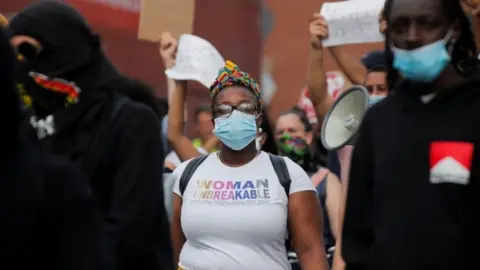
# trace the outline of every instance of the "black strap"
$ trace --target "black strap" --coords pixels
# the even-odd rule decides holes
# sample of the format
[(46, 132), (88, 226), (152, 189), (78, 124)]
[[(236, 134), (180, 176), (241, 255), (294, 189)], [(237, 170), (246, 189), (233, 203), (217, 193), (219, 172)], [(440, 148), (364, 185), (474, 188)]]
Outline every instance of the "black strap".
[(184, 195), (183, 194), (191, 178), (197, 169), (209, 155), (205, 155), (194, 158), (187, 165), (182, 174), (179, 181), (179, 186), (180, 194)]
[(289, 193), (291, 181), (290, 175), (284, 158), (280, 156), (275, 155), (268, 153), (274, 169), (276, 173), (280, 183), (284, 189), (287, 196), (288, 197), (289, 197)]
[(114, 102), (112, 114), (112, 121), (115, 121), (116, 117), (118, 114), (120, 110), (127, 101), (127, 98), (123, 96), (118, 96), (114, 98), (116, 99)]

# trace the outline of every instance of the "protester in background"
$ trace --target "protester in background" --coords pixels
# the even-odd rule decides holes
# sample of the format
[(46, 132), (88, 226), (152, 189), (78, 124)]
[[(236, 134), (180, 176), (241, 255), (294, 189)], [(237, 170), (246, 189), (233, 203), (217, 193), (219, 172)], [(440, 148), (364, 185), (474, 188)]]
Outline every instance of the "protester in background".
[[(213, 152), (219, 151), (215, 145), (208, 145), (212, 137), (216, 137), (212, 133), (213, 128), (211, 107), (207, 105), (203, 105), (196, 108), (194, 115), (194, 121), (196, 132), (198, 137), (193, 139), (193, 145), (197, 148), (201, 147), (206, 150), (206, 151)], [(210, 149), (205, 149), (206, 144)]]
[[(210, 88), (215, 126), (214, 133), (222, 143), (220, 152), (208, 155), (201, 164), (194, 162), (198, 165), (186, 184), (181, 180), (183, 173), (191, 172), (189, 165), (191, 161), (183, 163), (173, 174), (176, 180), (174, 191), (174, 214), (172, 228), (172, 237), (176, 256), (180, 269), (291, 269), (286, 254), (285, 243), (289, 230), (292, 235), (293, 241), (303, 269), (327, 269), (323, 247), (320, 207), (311, 181), (302, 169), (289, 159), (273, 156), (257, 149), (255, 141), (262, 118), (261, 111), (262, 101), (259, 87), (255, 80), (232, 63), (227, 61), (226, 66), (220, 70), (218, 78)], [(282, 160), (291, 180), (288, 190), (283, 186), (272, 164), (272, 160)]]
[(340, 203), (342, 199), (342, 190), (340, 181), (336, 175), (330, 173), (328, 169), (318, 166), (315, 161), (311, 146), (313, 140), (313, 136), (312, 126), (309, 122), (304, 112), (299, 109), (295, 108), (291, 110), (281, 114), (276, 123), (276, 134), (278, 142), (280, 155), (288, 157), (305, 170), (312, 180), (318, 194), (322, 208), (323, 226), (323, 236), (325, 247), (330, 265), (333, 258), (333, 252), (335, 245), (335, 239), (337, 239), (340, 214)]
[[(324, 18), (319, 14), (315, 14), (309, 27), (311, 36), (310, 40), (311, 44), (309, 71), (308, 88), (310, 92), (311, 99), (315, 106), (319, 119), (323, 119), (326, 114), (334, 102), (334, 98), (328, 94), (327, 90), (325, 72), (323, 65), (323, 51), (322, 40), (328, 37), (328, 26)], [(354, 83), (361, 84), (369, 90), (370, 98), (372, 104), (385, 97), (387, 93), (385, 78), (385, 64), (384, 57), (382, 52), (372, 52), (363, 57), (361, 61), (355, 61), (339, 47), (330, 47), (332, 54), (343, 69), (349, 78), (353, 79)], [(340, 172), (335, 166), (332, 171), (341, 175), (342, 182), (346, 176), (346, 172), (348, 172), (348, 166), (347, 162), (350, 158), (350, 151), (342, 151), (339, 155), (338, 159), (343, 160), (343, 165)], [(336, 153), (329, 153), (329, 159), (337, 159)], [(335, 164), (335, 160), (329, 162)]]
[(0, 194), (0, 236), (3, 246), (0, 257), (0, 269), (28, 270), (37, 268), (82, 270), (93, 269), (111, 269), (109, 265), (104, 264), (100, 261), (102, 252), (97, 244), (99, 218), (96, 206), (89, 193), (89, 188), (80, 171), (65, 160), (42, 152), (35, 141), (23, 140), (19, 133), (23, 119), (19, 97), (14, 83), (15, 55), (2, 29), (0, 29), (0, 115), (2, 122), (2, 139), (0, 143)]
[[(372, 52), (367, 54), (359, 61), (355, 60), (348, 55), (341, 46), (336, 46), (329, 48), (336, 61), (342, 68), (349, 78), (355, 83), (364, 85), (369, 91), (371, 104), (379, 101), (387, 95), (386, 80), (384, 74), (386, 67), (383, 52)], [(309, 26), (311, 47), (309, 60), (308, 85), (312, 102), (314, 104), (319, 119), (323, 119), (326, 114), (333, 104), (334, 99), (328, 94), (323, 59), (323, 49), (322, 40), (328, 37), (328, 26), (324, 18), (319, 14), (314, 14), (313, 18)], [(352, 150), (353, 146), (345, 146), (337, 151), (328, 153), (328, 168), (333, 172), (338, 174), (344, 184), (344, 189), (346, 189), (348, 182), (348, 175)], [(341, 269), (343, 265), (341, 258), (340, 241), (338, 241), (335, 263), (335, 269)], [(381, 13), (378, 20), (381, 28), (385, 26)], [(343, 219), (343, 213), (340, 219), (340, 225)], [(339, 235), (338, 240), (342, 237)]]
[(114, 253), (115, 269), (168, 269), (172, 267), (168, 222), (163, 204), (162, 167), (164, 157), (158, 113), (152, 92), (136, 81), (125, 77), (114, 68), (102, 51), (98, 36), (92, 32), (84, 18), (70, 6), (54, 1), (42, 1), (31, 5), (17, 13), (8, 26), (12, 35), (11, 42), (21, 56), (19, 65), (18, 86), (32, 101), (32, 116), (29, 122), (36, 128), (39, 141), (44, 149), (66, 157), (79, 166), (91, 185), (93, 194), (100, 204), (103, 217), (103, 240), (107, 249)]
[(342, 238), (342, 254), (348, 269), (413, 269), (461, 270), (474, 268), (478, 263), (478, 253), (475, 248), (480, 238), (478, 212), (480, 194), (479, 181), (480, 156), (476, 150), (480, 143), (480, 120), (478, 113), (480, 102), (478, 69), (476, 65), (468, 66), (468, 59), (477, 57), (476, 48), (468, 19), (462, 12), (459, 1), (438, 0), (388, 0), (385, 9), (387, 28), (385, 46), (387, 56), (389, 88), (395, 93), (373, 107), (366, 113), (353, 154)]

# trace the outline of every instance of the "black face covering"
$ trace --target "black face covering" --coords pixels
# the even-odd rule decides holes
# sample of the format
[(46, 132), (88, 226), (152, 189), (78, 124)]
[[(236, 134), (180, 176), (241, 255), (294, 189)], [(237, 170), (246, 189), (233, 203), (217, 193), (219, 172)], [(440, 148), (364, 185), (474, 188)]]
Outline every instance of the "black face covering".
[(8, 158), (10, 153), (15, 150), (15, 148), (18, 144), (18, 134), (21, 120), (20, 103), (15, 87), (14, 80), (14, 55), (9, 43), (1, 28), (0, 29), (0, 118), (2, 125), (2, 140), (0, 140), (0, 159)]
[[(33, 77), (31, 73), (55, 82), (62, 81), (66, 84), (75, 84), (81, 92), (82, 88), (86, 91), (96, 87), (98, 83), (109, 81), (111, 77), (117, 75), (113, 68), (108, 67), (100, 48), (98, 36), (92, 32), (83, 17), (74, 9), (66, 5), (55, 2), (39, 2), (28, 7), (16, 15), (11, 21), (9, 26), (10, 32), (14, 35), (23, 35), (31, 37), (39, 41), (43, 47), (38, 52), (30, 43), (24, 42), (17, 47), (18, 52), (24, 55), (23, 60), (19, 62), (18, 81), (23, 87), (26, 93), (31, 97), (36, 114), (41, 117), (55, 112), (74, 102), (67, 100), (69, 94), (57, 90), (48, 83), (37, 84), (38, 78)], [(66, 88), (60, 84), (57, 88)]]
[(105, 57), (100, 47), (99, 37), (93, 33), (83, 17), (76, 10), (69, 6), (58, 2), (45, 2), (41, 1), (31, 5), (21, 11), (10, 21), (9, 30), (12, 35), (22, 35), (31, 37), (39, 41), (43, 48), (37, 52), (24, 44), (17, 47), (18, 52), (26, 54), (19, 62), (17, 76), (17, 85), (28, 95), (32, 102), (33, 111), (32, 124), (41, 133), (39, 121), (45, 118), (53, 120), (46, 137), (40, 136), (42, 145), (47, 149), (57, 154), (66, 155), (83, 166), (86, 176), (90, 176), (97, 165), (107, 141), (113, 107), (113, 97), (117, 83), (122, 77)]

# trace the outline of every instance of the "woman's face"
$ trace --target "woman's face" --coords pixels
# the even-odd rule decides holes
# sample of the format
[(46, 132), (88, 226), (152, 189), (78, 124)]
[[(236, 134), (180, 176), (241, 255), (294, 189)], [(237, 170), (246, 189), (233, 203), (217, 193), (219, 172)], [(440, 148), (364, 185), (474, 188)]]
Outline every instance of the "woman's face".
[(309, 146), (312, 143), (313, 135), (311, 132), (305, 132), (305, 125), (301, 121), (300, 117), (292, 112), (288, 114), (282, 115), (277, 119), (275, 130), (275, 136), (278, 141), (282, 135), (287, 134), (293, 137), (298, 137), (304, 139)]
[(244, 87), (240, 86), (229, 86), (224, 89), (222, 89), (214, 99), (213, 112), (213, 119), (223, 116), (229, 116), (233, 110), (237, 110), (244, 113), (253, 115), (257, 116), (256, 123), (257, 127), (260, 127), (262, 120), (260, 116), (260, 110), (257, 99), (252, 92)]

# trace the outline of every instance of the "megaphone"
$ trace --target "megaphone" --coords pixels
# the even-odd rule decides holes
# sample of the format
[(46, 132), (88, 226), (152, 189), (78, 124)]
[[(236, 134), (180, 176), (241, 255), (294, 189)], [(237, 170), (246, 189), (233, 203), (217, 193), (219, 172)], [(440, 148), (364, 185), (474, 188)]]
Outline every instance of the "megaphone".
[(324, 147), (329, 151), (339, 149), (346, 145), (353, 145), (362, 120), (369, 106), (369, 95), (367, 89), (359, 84), (348, 89), (340, 94), (324, 118), (321, 131), (321, 140)]

